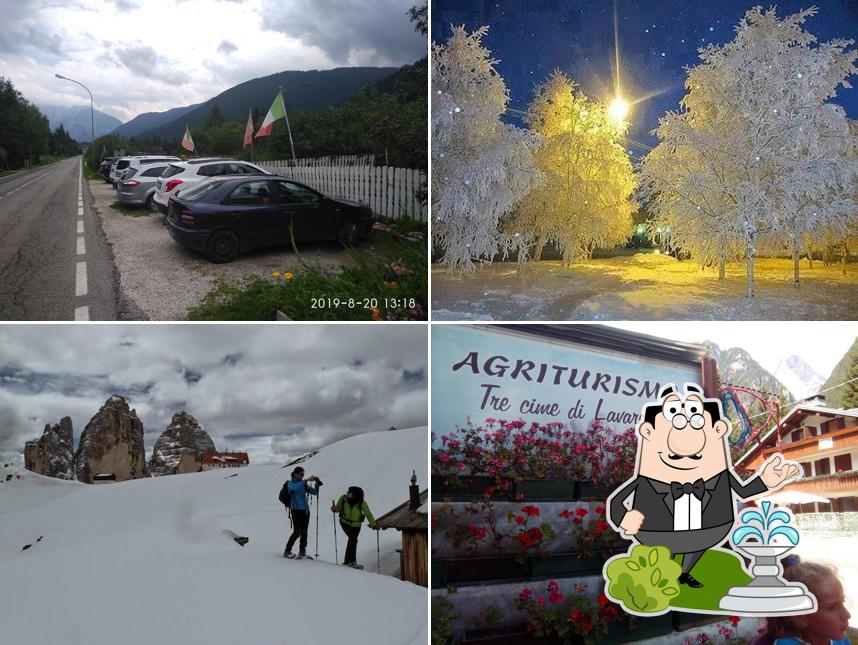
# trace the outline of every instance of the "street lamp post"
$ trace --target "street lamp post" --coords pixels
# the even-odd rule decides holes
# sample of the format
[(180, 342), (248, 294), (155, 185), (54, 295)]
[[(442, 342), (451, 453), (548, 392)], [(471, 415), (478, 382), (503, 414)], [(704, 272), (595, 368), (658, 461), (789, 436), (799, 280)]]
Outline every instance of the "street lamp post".
[(91, 146), (94, 146), (94, 142), (95, 138), (94, 133), (94, 112), (93, 97), (91, 91), (84, 85), (78, 81), (61, 75), (59, 74), (55, 74), (56, 78), (66, 80), (68, 80), (77, 84), (84, 88), (90, 95), (91, 103)]

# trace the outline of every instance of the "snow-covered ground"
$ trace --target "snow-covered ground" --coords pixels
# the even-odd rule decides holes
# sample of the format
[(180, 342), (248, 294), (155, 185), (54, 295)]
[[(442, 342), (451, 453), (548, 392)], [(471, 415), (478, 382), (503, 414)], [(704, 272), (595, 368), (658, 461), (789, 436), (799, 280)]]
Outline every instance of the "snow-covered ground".
[[(401, 533), (391, 529), (380, 533), (381, 573), (376, 573), (376, 533), (363, 526), (358, 547), (358, 561), (366, 566), (365, 572), (334, 565), (334, 521), (329, 504), (351, 485), (363, 486), (372, 513), (378, 517), (407, 500), (411, 470), (416, 470), (421, 489), (427, 486), (427, 428), (358, 435), (328, 446), (303, 463), (307, 475), (316, 474), (323, 480), (317, 561), (290, 561), (281, 557), (289, 531), (287, 516), (276, 497), (291, 468), (259, 466), (138, 480), (106, 485), (89, 485), (39, 476), (17, 468), (0, 468), (0, 638), (0, 642), (47, 645), (134, 645), (270, 643), (331, 643), (425, 645), (428, 637), (428, 589), (398, 580)], [(311, 517), (309, 553), (315, 553), (315, 506)], [(346, 549), (343, 532), (336, 528), (340, 562)], [(224, 531), (251, 538), (242, 549)]]
[(518, 276), (516, 263), (493, 263), (462, 277), (452, 275), (442, 268), (434, 266), (432, 274), (432, 320), (439, 320), (764, 320), (853, 320), (858, 310), (858, 264), (847, 265), (845, 277), (840, 264), (826, 267), (819, 261), (814, 261), (812, 270), (804, 259), (800, 265), (800, 287), (793, 287), (792, 260), (776, 258), (758, 258), (755, 264), (756, 298), (745, 298), (746, 279), (744, 262), (728, 264), (725, 281), (717, 281), (717, 268), (702, 269), (691, 260), (679, 261), (669, 256), (640, 253), (630, 256), (590, 260), (565, 267), (555, 260), (526, 264), (522, 276)]

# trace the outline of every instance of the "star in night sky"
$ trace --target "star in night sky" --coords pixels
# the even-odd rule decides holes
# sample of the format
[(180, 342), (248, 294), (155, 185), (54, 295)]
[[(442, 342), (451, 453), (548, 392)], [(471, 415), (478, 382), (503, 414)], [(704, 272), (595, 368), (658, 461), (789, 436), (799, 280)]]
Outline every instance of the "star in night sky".
[[(485, 24), (491, 28), (482, 42), (500, 62), (497, 67), (511, 94), (507, 120), (523, 126), (520, 111), (526, 110), (535, 86), (557, 69), (573, 79), (590, 98), (609, 102), (614, 92), (614, 3), (610, 0), (535, 0), (525, 1), (480, 0), (432, 0), (432, 42), (444, 42), (449, 38), (451, 25), (464, 25), (469, 32)], [(734, 39), (734, 30), (745, 11), (760, 3), (767, 9), (773, 3), (748, 0), (722, 0), (716, 3), (693, 0), (616, 0), (622, 95), (632, 99), (650, 97), (635, 104), (630, 115), (629, 148), (633, 159), (639, 159), (658, 142), (651, 134), (663, 112), (677, 109), (684, 94), (685, 68), (700, 63), (697, 49), (712, 42), (721, 45)], [(822, 42), (837, 38), (858, 38), (858, 0), (779, 0), (776, 11), (781, 18), (813, 5), (820, 11), (803, 25)], [(843, 106), (849, 119), (858, 119), (858, 89), (838, 88), (833, 102)], [(858, 77), (848, 79), (858, 88)]]

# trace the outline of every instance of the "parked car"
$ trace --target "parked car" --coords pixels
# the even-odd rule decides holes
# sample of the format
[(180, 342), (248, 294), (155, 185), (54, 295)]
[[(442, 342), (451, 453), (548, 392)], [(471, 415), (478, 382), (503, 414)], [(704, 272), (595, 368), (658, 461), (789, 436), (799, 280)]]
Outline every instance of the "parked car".
[(120, 182), (127, 178), (127, 174), (129, 170), (157, 163), (160, 164), (175, 161), (181, 161), (178, 157), (173, 156), (153, 155), (131, 157), (128, 161), (128, 165), (123, 169), (119, 170), (116, 174), (116, 179), (113, 186), (117, 189)]
[(109, 179), (111, 183), (115, 188), (117, 184), (118, 174), (129, 166), (130, 162), (133, 157), (128, 156), (117, 159), (110, 170)]
[(109, 182), (110, 178), (109, 174), (112, 167), (119, 158), (120, 157), (106, 157), (101, 160), (98, 170), (98, 173), (103, 177), (105, 181)]
[(183, 247), (204, 252), (213, 263), (225, 263), (234, 260), (240, 252), (263, 245), (290, 244), (293, 232), (295, 241), (334, 239), (345, 245), (353, 246), (372, 229), (373, 221), (372, 210), (365, 205), (348, 200), (330, 198), (299, 182), (271, 175), (258, 174), (247, 176), (235, 176), (211, 178), (169, 198), (167, 224), (170, 235)]
[(271, 174), (262, 168), (251, 163), (233, 159), (215, 158), (196, 158), (186, 161), (172, 163), (159, 180), (154, 200), (156, 206), (162, 213), (166, 214), (170, 194), (179, 187), (184, 190), (211, 177), (227, 175)]
[(166, 164), (155, 164), (126, 169), (124, 177), (120, 182), (117, 191), (118, 200), (125, 205), (145, 206), (148, 210), (157, 210), (154, 204), (154, 195), (157, 185), (158, 178), (166, 168)]

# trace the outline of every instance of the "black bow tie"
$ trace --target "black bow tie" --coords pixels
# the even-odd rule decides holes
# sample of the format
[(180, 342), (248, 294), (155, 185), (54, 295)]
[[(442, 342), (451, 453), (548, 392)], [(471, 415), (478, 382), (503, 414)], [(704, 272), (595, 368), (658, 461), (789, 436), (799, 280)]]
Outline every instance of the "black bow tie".
[(676, 500), (686, 494), (693, 494), (698, 500), (702, 500), (704, 493), (704, 483), (702, 479), (699, 479), (692, 483), (687, 483), (671, 482), (670, 487), (673, 499)]

